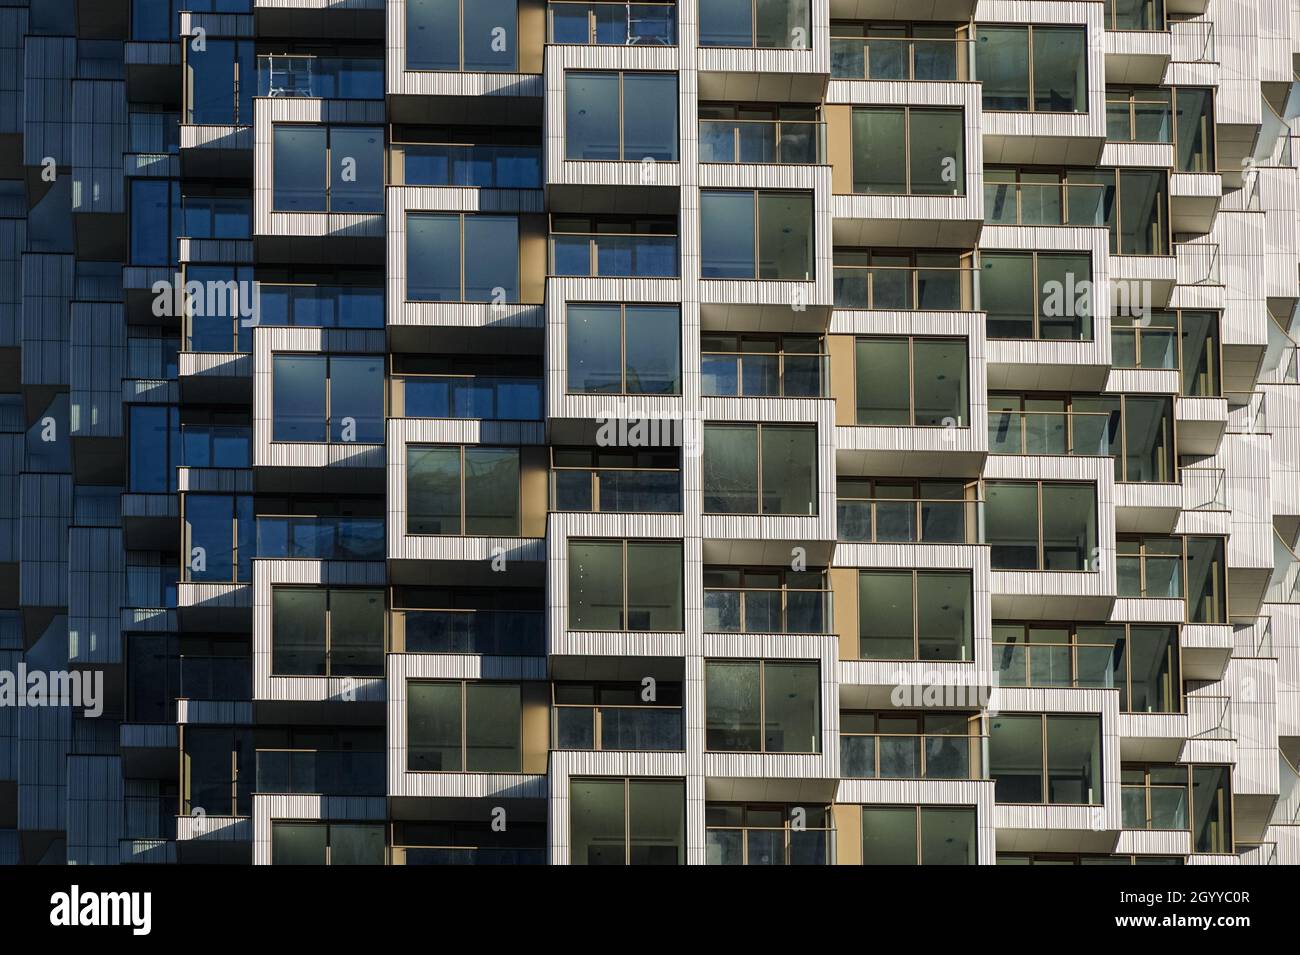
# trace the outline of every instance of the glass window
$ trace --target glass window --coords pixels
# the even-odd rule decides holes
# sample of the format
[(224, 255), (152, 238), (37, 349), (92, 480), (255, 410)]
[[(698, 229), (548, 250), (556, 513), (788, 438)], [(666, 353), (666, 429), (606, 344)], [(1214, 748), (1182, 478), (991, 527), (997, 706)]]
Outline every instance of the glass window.
[(407, 70), (490, 72), (510, 72), (516, 70), (518, 21), (517, 0), (407, 0), (406, 9)]
[(1021, 252), (982, 252), (980, 258), (980, 305), (987, 313), (988, 337), (999, 339), (1090, 340), (1092, 333), (1092, 281), (1090, 257), (1086, 255)]
[(256, 546), (256, 529), (252, 496), (240, 495), (187, 494), (182, 498), (186, 537), (183, 561), (186, 580), (197, 582), (245, 582), (250, 580), (252, 561)]
[(973, 659), (973, 613), (971, 579), (968, 573), (900, 570), (864, 570), (859, 572), (859, 622), (860, 654), (863, 659), (930, 660), (964, 661)]
[(682, 629), (682, 548), (678, 541), (574, 541), (569, 543), (569, 627), (578, 630), (678, 631)]
[(804, 193), (706, 191), (701, 194), (701, 240), (702, 272), (703, 278), (749, 278), (753, 279), (811, 281), (813, 277), (812, 196)]
[(587, 779), (574, 777), (570, 782), (569, 801), (571, 840), (570, 862), (574, 865), (677, 865), (685, 862), (685, 786), (681, 780), (637, 779)]
[(276, 675), (337, 676), (380, 676), (384, 675), (385, 633), (385, 607), (383, 591), (285, 587), (272, 587), (272, 673)]
[(273, 207), (277, 211), (312, 212), (327, 210), (328, 170), (326, 159), (328, 133), (325, 127), (300, 124), (274, 126), (274, 157), (273, 180), (275, 185)]
[(565, 75), (566, 158), (572, 160), (622, 160), (639, 162), (647, 158), (662, 161), (677, 161), (677, 78), (671, 73), (609, 73), (568, 71)]
[(409, 214), (407, 218), (407, 300), (414, 301), (482, 302), (514, 303), (519, 301), (519, 224), (516, 216)]
[(130, 437), (129, 488), (132, 492), (163, 493), (177, 490), (176, 467), (180, 465), (179, 452), (180, 433), (178, 408), (171, 406), (131, 405), (129, 409)]
[(704, 509), (706, 513), (747, 513), (813, 515), (817, 513), (816, 431), (814, 427), (794, 425), (705, 424), (703, 433)]
[(407, 448), (407, 534), (488, 536), (520, 534), (521, 492), (519, 450), (514, 448), (469, 447), (412, 447)]
[(384, 136), (382, 129), (367, 127), (328, 127), (303, 124), (279, 124), (274, 126), (273, 210), (301, 212), (333, 211), (347, 213), (378, 212), (384, 209), (383, 191), (385, 180)]
[(1179, 171), (1195, 173), (1210, 173), (1216, 170), (1215, 125), (1213, 110), (1213, 93), (1212, 89), (1178, 88), (1175, 92), (1175, 125), (1176, 167)]
[(522, 716), (521, 687), (517, 684), (465, 682), (410, 681), (407, 685), (408, 704), (407, 769), (414, 772), (520, 772), (522, 764)]
[[(196, 49), (194, 44), (187, 45), (185, 51), (187, 104), (186, 123), (200, 125), (253, 125), (252, 101), (255, 81), (254, 43), (250, 40), (206, 39), (202, 49)], [(168, 39), (175, 40), (175, 34)]]
[(572, 304), (567, 307), (566, 331), (568, 387), (570, 393), (647, 394), (679, 394), (681, 385), (680, 310), (675, 306), (635, 305), (586, 305)]
[(699, 44), (706, 47), (771, 48), (803, 49), (811, 46), (809, 27), (809, 0), (701, 0), (699, 7)]
[(942, 195), (961, 195), (965, 193), (963, 114), (960, 109), (940, 109), (897, 107), (853, 110), (854, 193)]
[(833, 817), (828, 806), (751, 805), (710, 803), (705, 808), (706, 830), (706, 860), (708, 865), (824, 865), (830, 863), (834, 833)]
[(181, 219), (179, 183), (168, 180), (134, 179), (130, 181), (131, 207), (131, 264), (136, 265), (175, 265), (177, 253), (175, 238)]
[(856, 340), (857, 423), (863, 425), (962, 427), (968, 424), (968, 360), (965, 340), (941, 339), (870, 338)]
[(1233, 820), (1231, 786), (1231, 766), (1196, 766), (1191, 769), (1192, 793), (1191, 797), (1193, 832), (1193, 850), (1198, 853), (1210, 853), (1229, 854), (1234, 852)]
[(976, 70), (981, 82), (984, 109), (995, 111), (1085, 112), (1087, 108), (1086, 30), (1075, 27), (1040, 26), (991, 26), (980, 24), (976, 39)]
[(820, 751), (820, 714), (819, 667), (815, 662), (757, 661), (705, 661), (706, 750), (717, 751), (813, 753)]
[(995, 798), (998, 803), (1100, 805), (1102, 798), (1102, 780), (1100, 719), (1095, 716), (1049, 715), (999, 715), (991, 720), (989, 746), (990, 776), (995, 782)]
[(1013, 482), (991, 481), (986, 484), (986, 540), (991, 546), (991, 564), (994, 569), (1005, 570), (1084, 571), (1096, 569), (1097, 524), (1095, 486), (1088, 484)]
[(272, 397), (273, 423), (272, 440), (278, 442), (305, 442), (382, 443), (384, 427), (384, 372), (382, 356), (330, 356), (278, 354), (273, 357), (273, 384)]
[(975, 865), (977, 856), (975, 808), (862, 806), (863, 865)]

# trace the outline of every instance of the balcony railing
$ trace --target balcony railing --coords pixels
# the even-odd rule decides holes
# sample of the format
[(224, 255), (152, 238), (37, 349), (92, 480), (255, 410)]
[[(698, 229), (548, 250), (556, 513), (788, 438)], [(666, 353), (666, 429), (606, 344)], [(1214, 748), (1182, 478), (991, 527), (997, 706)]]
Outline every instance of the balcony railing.
[(548, 41), (553, 44), (671, 46), (677, 44), (676, 23), (676, 6), (675, 2), (661, 3), (604, 2), (589, 0), (552, 0), (548, 5)]
[(545, 656), (545, 621), (543, 613), (531, 611), (451, 609), (398, 610), (404, 621), (405, 651), (412, 653), (457, 653), (510, 656)]
[(407, 847), (404, 851), (406, 865), (546, 865), (546, 850), (542, 848), (449, 847)]
[(318, 794), (336, 796), (383, 796), (386, 790), (385, 771), (385, 753), (347, 750), (259, 749), (256, 753), (256, 792), (280, 794)]
[(454, 186), (492, 188), (535, 189), (542, 187), (541, 150), (539, 146), (486, 144), (410, 144), (399, 146), (402, 156), (403, 180), (406, 185)]
[(704, 163), (815, 164), (825, 161), (825, 124), (813, 121), (782, 120), (700, 119), (699, 124), (699, 161)]
[(991, 410), (988, 414), (989, 452), (995, 454), (1040, 455), (1082, 455), (1105, 456), (1112, 454), (1112, 436), (1119, 413)]
[(1229, 619), (1233, 629), (1234, 648), (1233, 652), (1235, 656), (1258, 658), (1268, 658), (1274, 656), (1271, 616), (1244, 616), (1234, 615)]
[(1154, 785), (1149, 787), (1142, 785), (1122, 785), (1121, 789), (1122, 827), (1127, 830), (1188, 830), (1188, 794), (1186, 785)]
[(831, 74), (832, 78), (853, 79), (921, 81), (966, 81), (971, 79), (973, 42), (965, 38), (851, 37), (831, 37)]
[(251, 662), (248, 657), (228, 656), (198, 656), (181, 654), (179, 658), (179, 698), (209, 701), (247, 701), (251, 699)]
[(813, 590), (738, 588), (704, 588), (704, 629), (708, 632), (774, 633), (779, 634), (823, 634), (831, 632), (831, 591)]
[(385, 537), (384, 520), (380, 517), (355, 517), (258, 515), (257, 520), (257, 556), (261, 558), (301, 558), (347, 560), (383, 560), (385, 555)]
[(551, 274), (558, 276), (621, 277), (676, 277), (679, 272), (678, 239), (676, 235), (597, 233), (553, 233), (551, 237)]
[(682, 510), (681, 475), (678, 470), (557, 468), (551, 473), (551, 506), (554, 511), (647, 513), (678, 513)]
[(701, 355), (701, 383), (703, 396), (734, 397), (827, 397), (829, 393), (829, 356), (821, 353), (798, 353), (710, 352)]
[(383, 328), (385, 323), (384, 310), (384, 290), (380, 287), (259, 283), (258, 302), (258, 325), (335, 328)]
[(683, 749), (683, 709), (679, 707), (657, 706), (589, 706), (556, 705), (555, 712), (553, 748), (563, 750), (675, 751)]
[(197, 468), (248, 468), (251, 463), (251, 449), (252, 429), (248, 427), (181, 424), (181, 466)]
[(1042, 183), (985, 181), (984, 185), (985, 223), (1003, 225), (1077, 226), (1106, 226), (1105, 186), (1098, 184)]
[(933, 310), (937, 311), (968, 310), (976, 308), (978, 273), (975, 269), (896, 266), (838, 266), (834, 266), (834, 303), (836, 308), (879, 310)]
[(837, 531), (839, 540), (849, 542), (878, 543), (978, 543), (981, 501), (972, 500), (934, 499), (857, 499), (839, 497), (837, 501)]
[(365, 99), (382, 100), (384, 96), (384, 67), (382, 58), (321, 57), (292, 54), (267, 54), (258, 57), (258, 95), (265, 97), (304, 97), (330, 99)]
[(405, 375), (393, 379), (395, 386), (400, 384), (403, 397), (403, 416), (410, 418), (435, 418), (534, 421), (542, 418), (542, 383), (540, 379), (492, 377), (465, 375)]
[(984, 738), (979, 736), (936, 735), (840, 734), (841, 776), (847, 778), (888, 779), (985, 779)]
[(993, 666), (1000, 686), (1023, 687), (1114, 688), (1115, 684), (1115, 646), (1110, 644), (1061, 643), (1057, 644), (993, 643)]

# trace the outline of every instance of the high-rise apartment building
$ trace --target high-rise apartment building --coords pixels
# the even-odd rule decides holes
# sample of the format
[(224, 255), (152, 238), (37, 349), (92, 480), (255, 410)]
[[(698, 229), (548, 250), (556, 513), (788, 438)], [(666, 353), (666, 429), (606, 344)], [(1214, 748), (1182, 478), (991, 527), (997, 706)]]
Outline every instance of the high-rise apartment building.
[(1300, 0), (0, 0), (0, 608), (0, 862), (323, 864), (1300, 864), (1300, 175)]

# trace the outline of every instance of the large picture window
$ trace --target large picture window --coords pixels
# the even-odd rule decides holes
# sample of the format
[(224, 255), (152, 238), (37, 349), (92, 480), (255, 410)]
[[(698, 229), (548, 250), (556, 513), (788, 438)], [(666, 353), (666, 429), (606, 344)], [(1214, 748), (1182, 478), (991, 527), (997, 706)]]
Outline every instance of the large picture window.
[(969, 425), (968, 360), (965, 339), (887, 338), (865, 338), (856, 341), (856, 400), (857, 424), (864, 425), (939, 427), (965, 427)]
[(681, 389), (681, 320), (679, 307), (662, 305), (570, 304), (566, 312), (567, 378), (569, 393), (632, 394), (679, 394)]
[(890, 570), (861, 570), (859, 576), (859, 622), (860, 654), (863, 659), (968, 661), (973, 659), (973, 604), (971, 575), (967, 573), (936, 571)]
[(522, 763), (522, 709), (520, 685), (505, 683), (410, 681), (407, 685), (407, 771), (416, 772), (520, 772)]
[(811, 194), (791, 192), (705, 191), (701, 193), (701, 240), (702, 276), (707, 279), (752, 279), (812, 281), (814, 277), (813, 250), (813, 204)]
[(273, 356), (272, 383), (272, 441), (279, 442), (383, 443), (384, 438), (384, 365), (382, 356), (328, 356), (282, 353)]
[(705, 423), (703, 437), (703, 508), (706, 513), (813, 515), (817, 514), (817, 451), (815, 427), (802, 425)]
[(989, 745), (990, 775), (995, 784), (995, 798), (998, 803), (1076, 805), (1101, 805), (1103, 798), (1101, 719), (1095, 715), (1000, 714), (990, 719)]
[(1087, 54), (1086, 31), (1082, 27), (990, 25), (979, 24), (976, 37), (976, 69), (982, 85), (983, 107), (989, 111), (1025, 111), (1059, 113), (1087, 112)]
[(1092, 484), (1070, 483), (986, 481), (985, 536), (991, 550), (991, 565), (994, 570), (1097, 571), (1097, 522), (1096, 489)]
[(570, 860), (572, 865), (679, 865), (685, 863), (685, 783), (681, 780), (662, 779), (586, 778), (575, 777), (570, 780), (568, 807), (570, 816)]
[(422, 71), (510, 72), (517, 68), (518, 27), (517, 0), (406, 0), (406, 69)]
[(310, 676), (382, 676), (385, 671), (385, 604), (383, 591), (377, 590), (340, 589), (277, 586), (272, 588), (272, 674), (277, 675)]
[(864, 865), (975, 865), (977, 860), (976, 811), (973, 807), (883, 806), (862, 806), (862, 856)]
[(407, 533), (423, 535), (512, 536), (520, 532), (521, 494), (519, 449), (512, 448), (472, 447), (413, 447), (407, 448)]
[(817, 662), (709, 660), (705, 662), (706, 749), (710, 751), (815, 753), (820, 751), (820, 713), (819, 668)]
[(681, 542), (668, 540), (570, 540), (568, 553), (569, 628), (575, 630), (635, 631), (681, 631), (683, 624), (683, 559)]
[(517, 217), (476, 214), (420, 214), (407, 215), (407, 301), (517, 303), (520, 299), (520, 254), (519, 223)]
[(914, 107), (872, 107), (853, 109), (853, 188), (855, 193), (930, 195), (964, 195), (965, 185), (963, 110)]
[(565, 74), (565, 121), (566, 158), (572, 160), (676, 161), (678, 157), (677, 76), (671, 73), (569, 72)]
[(273, 210), (280, 212), (334, 212), (347, 213), (382, 212), (384, 208), (385, 162), (384, 130), (370, 127), (331, 127), (302, 124), (280, 124), (273, 128)]

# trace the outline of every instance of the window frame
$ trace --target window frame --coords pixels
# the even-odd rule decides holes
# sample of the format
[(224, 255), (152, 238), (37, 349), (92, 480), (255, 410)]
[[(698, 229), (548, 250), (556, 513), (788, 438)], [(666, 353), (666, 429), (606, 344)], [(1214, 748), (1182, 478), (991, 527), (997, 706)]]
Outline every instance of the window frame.
[[(619, 570), (620, 575), (621, 605), (619, 612), (624, 626), (616, 630), (600, 628), (595, 632), (638, 633), (680, 633), (685, 629), (685, 552), (680, 539), (668, 538), (625, 537), (619, 538), (600, 538), (573, 536), (566, 543), (566, 572), (565, 589), (567, 602), (565, 626), (569, 631), (585, 632), (573, 624), (573, 611), (575, 604), (570, 595), (573, 587), (573, 564), (571, 549), (573, 544), (620, 544), (622, 558)], [(665, 631), (632, 629), (625, 625), (631, 620), (631, 607), (629, 603), (628, 568), (629, 546), (643, 543), (656, 544), (676, 544), (682, 560), (677, 569), (677, 576), (682, 588), (677, 629)]]
[[(565, 305), (565, 395), (680, 396), (682, 392), (683, 365), (681, 351), (681, 307), (672, 303), (626, 302), (617, 303), (568, 301)], [(582, 308), (618, 308), (619, 322), (620, 386), (617, 392), (603, 391), (577, 390), (572, 389), (570, 375), (573, 364), (569, 361), (571, 344), (569, 319), (570, 309), (575, 306)], [(651, 308), (675, 311), (678, 323), (677, 380), (675, 391), (628, 391), (629, 370), (628, 355), (628, 317), (627, 312), (629, 308), (636, 309)]]
[[(747, 281), (812, 283), (816, 281), (817, 265), (817, 212), (813, 193), (797, 189), (775, 189), (757, 188), (749, 189), (704, 187), (700, 191), (699, 219), (701, 243), (700, 264), (702, 281)], [(752, 274), (745, 276), (704, 276), (703, 231), (704, 196), (711, 194), (748, 195), (752, 197), (751, 234), (754, 254)], [(809, 245), (808, 254), (808, 268), (803, 278), (765, 277), (761, 275), (762, 249), (761, 198), (772, 196), (800, 196), (808, 199), (810, 216), (808, 224)]]
[[(1088, 114), (1089, 73), (1087, 59), (1089, 40), (1087, 28), (1082, 24), (1030, 23), (976, 23), (974, 32), (976, 63), (978, 59), (978, 43), (980, 26), (995, 27), (1002, 30), (1022, 29), (1026, 32), (1027, 74), (1026, 93), (1027, 109), (999, 109), (988, 106), (981, 97), (981, 106), (985, 113), (1032, 113), (1055, 116), (1080, 116)], [(1073, 32), (1082, 34), (1084, 55), (1082, 85), (1085, 92), (1083, 109), (1067, 111), (1039, 110), (1035, 108), (1037, 96), (1034, 34), (1036, 29), (1052, 32)]]
[[(341, 678), (383, 678), (386, 669), (383, 660), (390, 648), (390, 612), (387, 602), (387, 589), (382, 587), (364, 587), (314, 586), (306, 584), (272, 584), (270, 605), (271, 611), (271, 676), (277, 678), (313, 678), (318, 676)], [(323, 647), (324, 674), (309, 674), (278, 671), (276, 665), (275, 594), (283, 591), (292, 591), (310, 593), (323, 593), (325, 597), (325, 621), (322, 633)], [(336, 593), (361, 594), (373, 594), (378, 598), (380, 605), (380, 616), (381, 660), (377, 673), (356, 673), (339, 674), (332, 672), (333, 634), (333, 598)]]
[[(522, 238), (524, 223), (520, 214), (489, 212), (453, 212), (411, 211), (407, 210), (403, 224), (403, 239), (405, 246), (404, 262), (408, 268), (404, 283), (404, 304), (454, 305), (467, 304), (472, 305), (495, 304), (491, 298), (482, 300), (466, 300), (466, 234), (465, 223), (467, 218), (500, 219), (514, 220), (519, 247), (515, 251), (515, 288), (518, 299), (510, 302), (508, 295), (505, 304), (510, 305), (522, 304), (524, 297)], [(459, 251), (459, 300), (411, 298), (411, 255), (409, 222), (411, 218), (438, 219), (458, 219)]]
[[(974, 606), (974, 575), (969, 571), (927, 568), (883, 567), (862, 567), (858, 569), (856, 582), (858, 610), (857, 645), (858, 659), (899, 663), (950, 663), (975, 665), (974, 651), (975, 643), (973, 610)], [(912, 657), (902, 658), (869, 656), (864, 653), (862, 625), (863, 621), (861, 591), (863, 573), (901, 576), (910, 574), (911, 580), (912, 627)], [(920, 652), (921, 636), (919, 586), (920, 575), (932, 577), (964, 578), (971, 597), (972, 615), (969, 619), (969, 632), (963, 646), (963, 658), (955, 660), (943, 660), (921, 657)]]
[[(714, 801), (705, 804), (705, 842), (706, 864), (710, 832), (738, 832), (740, 836), (741, 859), (740, 866), (755, 864), (750, 862), (750, 844), (748, 836), (750, 832), (783, 832), (783, 852), (781, 865), (797, 865), (792, 858), (792, 832), (823, 832), (825, 855), (824, 865), (835, 865), (836, 829), (832, 805), (819, 804), (812, 808), (824, 812), (824, 825), (795, 827), (790, 818), (792, 811), (800, 807), (782, 803)], [(741, 825), (708, 824), (707, 818), (710, 808), (738, 809), (741, 814)], [(751, 825), (749, 821), (750, 812), (768, 812), (779, 811), (782, 817), (782, 827)]]
[[(580, 68), (564, 70), (564, 99), (565, 105), (563, 134), (564, 150), (563, 162), (608, 162), (641, 163), (648, 159), (656, 163), (679, 163), (681, 159), (681, 139), (678, 100), (674, 99), (672, 103), (675, 133), (671, 146), (672, 158), (663, 158), (647, 155), (629, 158), (626, 140), (626, 117), (628, 112), (626, 100), (625, 79), (627, 75), (669, 77), (673, 78), (675, 86), (680, 86), (680, 77), (678, 73), (645, 69), (615, 70)], [(593, 159), (569, 154), (570, 141), (568, 125), (568, 112), (570, 101), (569, 77), (596, 76), (616, 75), (618, 79), (618, 157), (614, 159)]]
[[(704, 677), (701, 688), (703, 701), (705, 738), (704, 749), (705, 754), (748, 754), (805, 756), (822, 754), (825, 728), (821, 710), (824, 703), (822, 689), (822, 669), (820, 660), (805, 658), (757, 658), (705, 657), (704, 662)], [(714, 663), (727, 665), (740, 664), (752, 664), (757, 666), (759, 682), (755, 692), (758, 703), (758, 720), (756, 726), (759, 744), (758, 749), (717, 749), (710, 746), (708, 741), (710, 718), (707, 686), (709, 667)], [(817, 696), (812, 711), (815, 724), (813, 736), (818, 748), (811, 750), (767, 750), (768, 707), (767, 680), (767, 664), (793, 665), (817, 671)]]
[[(970, 361), (970, 339), (958, 336), (909, 334), (905, 335), (853, 335), (854, 425), (860, 427), (900, 427), (942, 429), (946, 431), (951, 427), (945, 423), (933, 424), (917, 423), (916, 376), (916, 342), (942, 342), (951, 345), (960, 344), (965, 357), (963, 368), (964, 387), (966, 392), (966, 406), (961, 419), (952, 427), (967, 431), (971, 428)], [(909, 423), (901, 425), (890, 425), (861, 421), (857, 395), (859, 380), (859, 344), (870, 342), (906, 342), (908, 350), (908, 371)]]
[[(384, 356), (379, 354), (290, 351), (273, 351), (271, 356), (272, 388), (270, 415), (272, 445), (284, 445), (379, 446), (384, 443), (384, 438), (374, 442), (335, 440), (333, 436), (334, 417), (333, 412), (333, 359), (337, 358), (379, 361), (381, 373), (381, 404), (378, 417), (386, 424), (389, 411), (389, 399), (388, 374), (383, 362)], [(276, 359), (282, 357), (294, 359), (320, 358), (325, 360), (325, 375), (324, 440), (279, 439), (274, 436), (276, 419), (274, 403), (274, 372)], [(341, 417), (356, 417), (349, 414)]]
[(924, 843), (923, 817), (926, 810), (937, 810), (943, 812), (962, 812), (970, 816), (973, 839), (971, 848), (976, 860), (970, 864), (978, 864), (978, 808), (970, 805), (898, 804), (872, 803), (862, 805), (860, 820), (862, 865), (880, 865), (884, 863), (869, 861), (866, 843), (867, 832), (866, 815), (869, 810), (912, 810), (915, 817), (915, 828), (913, 834), (916, 861), (912, 864), (919, 866), (926, 865), (923, 855)]
[[(1015, 249), (988, 249), (979, 252), (977, 270), (982, 272), (984, 256), (989, 254), (996, 260), (1013, 256), (1029, 256), (1031, 268), (1031, 297), (1033, 302), (1032, 337), (1026, 338), (987, 335), (989, 341), (1078, 342), (1095, 342), (1097, 316), (1095, 298), (1090, 294), (1088, 300), (1089, 312), (1086, 318), (1086, 328), (1081, 338), (1042, 338), (1042, 307), (1044, 295), (1039, 264), (1041, 256), (1051, 259), (1070, 258), (1082, 258), (1088, 261), (1088, 273), (1084, 278), (1092, 285), (1095, 263), (1090, 252), (1070, 252)], [(1085, 315), (1071, 315), (1072, 319), (1080, 325), (1084, 324)], [(981, 291), (979, 309), (988, 312)], [(1084, 279), (1076, 279), (1076, 286)]]
[[(850, 121), (850, 172), (853, 177), (853, 195), (919, 198), (963, 198), (967, 195), (966, 176), (966, 134), (965, 111), (962, 106), (918, 105), (904, 104), (890, 105), (852, 105)], [(903, 155), (904, 189), (898, 192), (883, 190), (859, 190), (856, 173), (858, 142), (854, 120), (859, 114), (896, 112), (903, 111)], [(950, 192), (914, 192), (912, 153), (913, 134), (912, 119), (914, 113), (931, 114), (955, 114), (959, 119), (960, 141), (955, 152), (961, 162), (960, 173), (954, 181), (954, 189)]]
[[(449, 0), (457, 5), (457, 15), (458, 25), (455, 35), (457, 47), (458, 66), (453, 70), (442, 70), (425, 67), (411, 67), (408, 56), (403, 57), (403, 69), (407, 72), (430, 73), (484, 73), (490, 75), (519, 73), (520, 28), (518, 4), (515, 10), (515, 21), (509, 37), (514, 55), (509, 69), (499, 70), (465, 69), (465, 3), (476, 3), (478, 0)], [(409, 37), (410, 31), (412, 5), (408, 2), (403, 20), (401, 35), (405, 50), (409, 50), (411, 46)]]
[[(820, 513), (819, 494), (821, 471), (817, 457), (816, 425), (799, 422), (759, 421), (715, 421), (701, 422), (701, 475), (700, 496), (702, 513), (706, 515), (780, 517), (817, 517)], [(710, 510), (704, 506), (709, 490), (706, 485), (706, 470), (703, 463), (706, 434), (711, 427), (734, 431), (748, 430), (755, 433), (755, 453), (756, 471), (754, 489), (755, 499), (758, 509), (754, 511), (732, 511)], [(802, 433), (811, 433), (813, 437), (812, 482), (812, 511), (808, 513), (792, 513), (764, 510), (764, 499), (763, 476), (764, 472), (763, 433), (766, 428), (785, 430), (798, 430)]]
[[(386, 125), (370, 126), (363, 124), (328, 123), (275, 122), (271, 124), (270, 148), (270, 163), (272, 174), (270, 205), (271, 214), (288, 214), (292, 215), (323, 214), (369, 216), (383, 216), (386, 204), (384, 194), (388, 183), (388, 129)], [(325, 171), (324, 209), (288, 209), (278, 208), (275, 199), (277, 190), (274, 180), (276, 131), (280, 128), (312, 128), (324, 130), (325, 136), (324, 163)], [(332, 200), (337, 172), (332, 159), (334, 147), (333, 134), (336, 129), (354, 132), (370, 131), (379, 133), (381, 156), (379, 175), (379, 187), (380, 201), (377, 209), (334, 209)]]
[[(1097, 807), (1104, 805), (1105, 795), (1105, 741), (1102, 729), (1102, 718), (1100, 713), (1086, 712), (1075, 712), (1067, 713), (1055, 711), (1023, 712), (999, 713), (999, 716), (1039, 718), (1041, 769), (1039, 777), (1040, 799), (1035, 802), (1002, 802), (997, 800), (995, 779), (995, 804), (1009, 806), (1052, 806)], [(1089, 803), (1077, 803), (1055, 802), (1050, 799), (1051, 762), (1049, 753), (1050, 737), (1049, 729), (1051, 720), (1061, 718), (1074, 720), (1087, 719), (1095, 723), (1098, 755), (1098, 778), (1096, 782), (1096, 801)], [(990, 752), (988, 770), (990, 779), (994, 779), (993, 770), (993, 758)], [(990, 718), (990, 744), (992, 737), (994, 718)]]
[[(983, 498), (987, 504), (989, 497), (987, 490), (990, 485), (1036, 486), (1037, 514), (1037, 568), (991, 567), (995, 572), (1028, 573), (1100, 573), (1102, 543), (1101, 539), (1097, 487), (1096, 483), (1085, 481), (1062, 481), (1051, 479), (1003, 479), (983, 480), (984, 493)], [(1085, 559), (1083, 569), (1045, 568), (1044, 506), (1043, 493), (1045, 486), (1058, 487), (1065, 486), (1091, 489), (1092, 498), (1092, 512), (1094, 532), (1093, 552)]]
[[(525, 756), (524, 713), (524, 681), (408, 677), (405, 682), (406, 702), (403, 715), (406, 724), (404, 746), (405, 758), (401, 772), (406, 773), (433, 774), (503, 774), (522, 773)], [(520, 704), (516, 738), (519, 769), (503, 770), (474, 769), (469, 767), (470, 731), (468, 688), (472, 686), (502, 686), (516, 689), (519, 693)], [(423, 769), (411, 767), (412, 754), (410, 743), (411, 728), (413, 724), (411, 709), (412, 699), (408, 688), (413, 684), (419, 684), (457, 687), (459, 696), (459, 769)]]
[[(1230, 612), (1227, 582), (1227, 538), (1221, 535), (1203, 534), (1182, 535), (1136, 534), (1121, 533), (1116, 536), (1117, 592), (1119, 575), (1118, 565), (1121, 560), (1138, 560), (1140, 589), (1137, 595), (1119, 594), (1120, 599), (1178, 599), (1184, 606), (1183, 624), (1227, 624), (1233, 619)], [(1190, 592), (1188, 572), (1189, 556), (1188, 540), (1209, 540), (1219, 542), (1220, 564), (1214, 580), (1223, 585), (1214, 601), (1221, 609), (1219, 613), (1211, 615), (1217, 619), (1201, 621), (1191, 619), (1190, 608)], [(1179, 583), (1182, 593), (1177, 597), (1146, 597), (1146, 563), (1149, 556), (1159, 558), (1173, 558), (1179, 561)], [(1178, 542), (1179, 550), (1177, 554), (1167, 553), (1148, 554), (1147, 549), (1151, 541), (1171, 541)], [(1137, 544), (1137, 553), (1123, 553), (1123, 547)]]
[[(406, 456), (404, 471), (404, 489), (406, 493), (406, 520), (403, 533), (409, 536), (448, 537), (513, 537), (522, 536), (524, 503), (523, 486), (523, 456), (521, 447), (473, 444), (438, 444), (410, 443), (405, 446)], [(479, 450), (506, 451), (515, 451), (516, 469), (520, 479), (516, 491), (516, 525), (514, 534), (488, 534), (468, 533), (467, 528), (468, 515), (467, 508), (468, 475), (466, 465), (466, 453)], [(412, 450), (454, 450), (458, 450), (459, 490), (459, 528), (457, 532), (442, 534), (411, 530), (410, 462)]]

